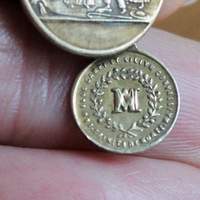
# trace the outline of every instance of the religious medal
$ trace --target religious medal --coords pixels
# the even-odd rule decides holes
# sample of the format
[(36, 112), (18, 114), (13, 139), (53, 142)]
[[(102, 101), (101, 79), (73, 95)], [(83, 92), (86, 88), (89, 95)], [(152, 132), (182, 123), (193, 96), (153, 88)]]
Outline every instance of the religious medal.
[(162, 0), (132, 0), (128, 1), (122, 0), (21, 0), (29, 15), (38, 29), (49, 39), (61, 47), (74, 53), (93, 57), (112, 55), (113, 54), (118, 53), (130, 47), (138, 41), (153, 23), (162, 5)]
[(126, 51), (119, 55), (104, 59), (97, 60), (86, 68), (80, 75), (76, 82), (73, 95), (74, 115), (79, 126), (85, 135), (92, 141), (99, 146), (111, 151), (121, 153), (134, 153), (146, 150), (154, 146), (166, 137), (172, 128), (176, 120), (179, 107), (179, 101), (178, 90), (175, 82), (170, 74), (163, 64), (145, 53), (137, 51)]
[(88, 139), (100, 147), (109, 151), (120, 153), (136, 153), (144, 151), (154, 146), (160, 142), (169, 134), (175, 123), (178, 115), (180, 102), (178, 88), (172, 76), (166, 67), (162, 63), (152, 56), (137, 49), (135, 44), (144, 34), (152, 24), (160, 10), (163, 0), (50, 0), (22, 0), (23, 4), (34, 23), (46, 37), (62, 48), (81, 55), (93, 57), (101, 57), (88, 66), (79, 76), (76, 81), (72, 93), (72, 106), (75, 119), (79, 127)]

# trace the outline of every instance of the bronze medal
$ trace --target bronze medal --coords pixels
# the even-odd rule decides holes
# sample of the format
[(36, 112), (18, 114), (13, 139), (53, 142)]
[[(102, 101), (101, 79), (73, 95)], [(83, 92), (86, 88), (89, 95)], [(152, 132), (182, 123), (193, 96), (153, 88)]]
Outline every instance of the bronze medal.
[(49, 39), (61, 47), (67, 50), (80, 55), (94, 57), (111, 55), (122, 51), (128, 48), (134, 44), (143, 36), (153, 23), (161, 7), (163, 0), (131, 0), (127, 1), (123, 0), (21, 0), (24, 6), (36, 27)]
[(148, 149), (154, 146), (163, 140), (168, 134), (176, 121), (179, 109), (179, 96), (177, 87), (175, 82), (171, 75), (164, 65), (151, 56), (137, 50), (135, 52), (131, 51), (126, 51), (119, 55), (104, 59), (97, 60), (86, 68), (80, 75), (75, 84), (73, 95), (73, 108), (76, 121), (83, 132), (89, 139), (99, 146), (107, 150), (119, 153), (137, 153)]
[(95, 57), (101, 57), (88, 66), (79, 76), (76, 81), (72, 93), (72, 106), (76, 122), (86, 137), (100, 147), (109, 151), (128, 154), (142, 152), (154, 146), (159, 143), (169, 134), (175, 123), (178, 115), (180, 100), (177, 86), (172, 76), (165, 66), (159, 61), (148, 54), (139, 51), (136, 47), (128, 50), (126, 50), (132, 46), (143, 36), (153, 23), (160, 10), (163, 0), (54, 0), (21, 0), (30, 17), (39, 30), (48, 38), (60, 47), (80, 55)]

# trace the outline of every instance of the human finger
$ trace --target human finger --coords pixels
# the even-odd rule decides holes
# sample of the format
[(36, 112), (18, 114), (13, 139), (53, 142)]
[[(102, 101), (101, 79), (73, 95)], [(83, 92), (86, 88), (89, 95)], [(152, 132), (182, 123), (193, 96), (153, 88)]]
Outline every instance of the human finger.
[[(0, 39), (1, 45), (0, 82), (1, 86), (0, 91), (0, 128), (0, 138), (1, 144), (29, 147), (46, 148), (53, 148), (94, 149), (94, 147), (83, 135), (77, 127), (72, 115), (70, 103), (71, 89), (75, 78), (81, 69), (87, 65), (90, 61), (81, 57), (69, 54), (50, 44), (35, 31), (26, 19), (21, 13), (16, 11), (17, 25), (7, 12), (11, 8), (5, 6), (9, 4), (4, 2), (5, 8), (1, 13), (1, 30)], [(200, 51), (199, 43), (183, 39), (161, 31), (152, 31), (144, 37), (141, 43), (143, 49), (160, 58), (170, 68), (177, 79), (181, 90), (182, 101), (182, 105), (185, 105), (181, 111), (178, 124), (168, 138), (161, 144), (153, 150), (143, 155), (177, 160), (194, 164), (199, 166), (199, 136), (198, 132), (199, 122), (198, 101), (199, 87), (195, 87), (199, 76), (199, 61), (197, 53)], [(191, 110), (190, 105), (196, 106)], [(25, 27), (25, 29), (19, 29), (19, 27)], [(188, 95), (193, 97), (188, 99)]]
[(200, 196), (200, 170), (194, 167), (184, 164), (176, 162), (160, 160), (131, 156), (125, 156), (103, 153), (73, 152), (46, 150), (26, 149), (7, 147), (0, 147), (0, 198), (6, 200), (21, 200), (34, 199), (49, 200), (62, 199), (73, 200), (77, 199), (86, 200), (100, 200), (105, 199), (113, 200), (130, 199), (145, 200), (143, 199), (166, 200), (174, 199), (186, 200), (190, 199), (195, 200), (199, 200)]

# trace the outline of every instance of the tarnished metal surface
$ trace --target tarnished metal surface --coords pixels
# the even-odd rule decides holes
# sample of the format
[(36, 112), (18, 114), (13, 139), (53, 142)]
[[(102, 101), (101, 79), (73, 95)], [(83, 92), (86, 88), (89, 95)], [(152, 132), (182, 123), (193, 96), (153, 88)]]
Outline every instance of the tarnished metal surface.
[(35, 24), (44, 34), (46, 36), (59, 46), (72, 52), (86, 56), (92, 56), (96, 57), (114, 54), (123, 51), (132, 45), (141, 38), (151, 25), (155, 19), (162, 5), (162, 0), (127, 0), (129, 1), (121, 0), (21, 0), (28, 13)]
[(75, 83), (72, 104), (75, 118), (79, 127), (88, 138), (100, 147), (110, 151), (121, 153), (134, 153), (144, 151), (154, 146), (163, 140), (171, 130), (177, 118), (179, 107), (179, 93), (175, 82), (171, 75), (164, 65), (155, 59), (148, 55), (138, 51), (127, 51), (122, 54), (105, 59), (99, 59), (87, 67), (81, 74)]

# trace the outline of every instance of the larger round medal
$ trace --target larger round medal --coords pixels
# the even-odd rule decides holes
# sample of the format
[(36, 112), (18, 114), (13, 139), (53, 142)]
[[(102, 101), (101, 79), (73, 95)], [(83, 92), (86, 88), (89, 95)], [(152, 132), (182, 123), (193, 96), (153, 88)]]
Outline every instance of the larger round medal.
[(138, 51), (132, 52), (127, 51), (117, 56), (104, 59), (99, 59), (94, 62), (85, 69), (78, 78), (74, 86), (72, 103), (74, 115), (78, 125), (86, 136), (90, 140), (100, 147), (113, 152), (122, 153), (135, 153), (144, 151), (154, 146), (163, 140), (170, 132), (176, 121), (179, 109), (179, 96), (177, 86), (171, 75), (164, 65), (155, 59), (148, 55)]
[(59, 46), (72, 52), (86, 56), (102, 56), (114, 54), (123, 51), (138, 41), (144, 34), (152, 24), (156, 17), (161, 7), (163, 0), (88, 0), (21, 0), (25, 8), (28, 12), (35, 24), (44, 34), (46, 36)]

